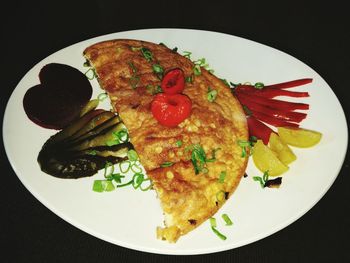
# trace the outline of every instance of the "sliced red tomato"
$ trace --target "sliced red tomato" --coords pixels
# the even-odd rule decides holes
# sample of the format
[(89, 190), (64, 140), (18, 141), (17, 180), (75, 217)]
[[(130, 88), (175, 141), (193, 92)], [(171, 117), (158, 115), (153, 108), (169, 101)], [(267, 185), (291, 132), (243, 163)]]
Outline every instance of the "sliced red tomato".
[(154, 117), (161, 125), (169, 127), (175, 127), (183, 121), (190, 116), (191, 112), (192, 103), (190, 99), (186, 95), (178, 94), (172, 94), (158, 93), (154, 98), (151, 104), (151, 111)]
[(161, 85), (162, 90), (167, 94), (175, 94), (180, 93), (184, 90), (185, 84), (185, 80), (184, 73), (181, 69), (177, 68), (169, 71), (165, 74), (162, 80)]

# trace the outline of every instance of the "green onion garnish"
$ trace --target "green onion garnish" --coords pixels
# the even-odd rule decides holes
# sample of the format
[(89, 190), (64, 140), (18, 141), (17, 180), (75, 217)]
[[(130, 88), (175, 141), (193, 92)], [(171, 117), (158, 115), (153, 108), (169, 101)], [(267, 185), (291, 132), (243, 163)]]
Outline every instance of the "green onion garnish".
[(137, 71), (137, 69), (133, 63), (134, 62), (128, 62), (129, 65), (132, 70), (133, 73), (136, 73)]
[(121, 179), (125, 177), (126, 176), (124, 176), (119, 173), (115, 173), (117, 174), (112, 174), (111, 176), (113, 180), (117, 183), (121, 183)]
[(136, 151), (132, 149), (130, 150), (129, 150), (127, 154), (128, 158), (130, 161), (134, 161), (138, 160), (138, 155)]
[(95, 150), (91, 150), (87, 152), (87, 154), (95, 156), (93, 155), (97, 155), (97, 151)]
[(219, 181), (218, 179), (219, 183), (224, 183), (226, 175), (226, 171), (222, 171), (219, 176)]
[(176, 53), (178, 50), (177, 46), (176, 48), (175, 46), (172, 50), (172, 52)]
[(168, 161), (167, 161), (163, 163), (159, 166), (164, 168), (165, 167), (169, 167), (173, 165), (175, 163)]
[(227, 239), (227, 237), (218, 231), (215, 227), (211, 227), (212, 230), (220, 239), (225, 240)]
[(193, 77), (191, 74), (189, 77), (188, 75), (185, 79), (185, 82), (188, 83), (193, 83)]
[(210, 220), (210, 223), (211, 227), (217, 227), (216, 219), (213, 217), (212, 217), (208, 220)]
[(131, 171), (135, 173), (141, 173), (142, 171), (141, 167), (135, 163), (134, 162), (131, 166)]
[(247, 156), (247, 151), (251, 150), (254, 144), (253, 142), (249, 141), (241, 140), (237, 140), (237, 144), (242, 148), (242, 152), (241, 157), (243, 158)]
[(192, 52), (186, 51), (182, 52), (185, 54), (183, 56), (189, 59), (191, 59)]
[(101, 102), (105, 100), (107, 97), (108, 99), (108, 97), (107, 93), (100, 93), (97, 97), (97, 99)]
[(265, 171), (262, 177), (256, 176), (253, 177), (254, 182), (255, 181), (258, 181), (263, 189), (264, 188), (265, 188), (266, 183), (269, 179), (269, 176), (268, 171)]
[(221, 79), (224, 84), (229, 87), (230, 87), (230, 86), (229, 82), (225, 79)]
[(209, 102), (213, 102), (216, 98), (218, 94), (217, 90), (211, 89), (210, 87), (208, 88), (207, 99)]
[(95, 180), (93, 186), (93, 191), (97, 192), (101, 192), (108, 191), (106, 192), (112, 191), (116, 188), (115, 187), (112, 182), (113, 181), (107, 180)]
[(153, 56), (151, 51), (148, 49), (144, 47), (140, 49), (142, 50), (141, 51), (143, 55), (146, 59), (148, 62), (153, 60)]
[(97, 75), (94, 68), (90, 67), (92, 68), (90, 68), (84, 73), (86, 77), (90, 80), (93, 80), (96, 76), (97, 78)]
[(229, 226), (233, 225), (233, 223), (227, 214), (223, 214), (222, 217), (225, 222), (227, 226)]
[(259, 82), (255, 83), (254, 86), (255, 88), (260, 90), (264, 88), (265, 85), (263, 84), (265, 83)]
[(131, 162), (129, 161), (123, 161), (125, 162), (120, 162), (119, 165), (119, 169), (122, 173), (126, 173), (130, 170), (131, 166)]
[(216, 200), (219, 202), (221, 202), (225, 200), (225, 192), (222, 190), (220, 191), (216, 194)]
[(175, 141), (177, 142), (175, 143), (177, 147), (181, 147), (183, 144), (184, 143), (180, 140), (177, 140), (179, 141)]
[(118, 140), (114, 139), (115, 140), (110, 140), (106, 141), (106, 145), (108, 146), (112, 146), (117, 145), (120, 143)]
[(154, 73), (159, 74), (163, 74), (164, 70), (161, 65), (157, 64), (153, 64), (152, 67)]
[(193, 69), (193, 72), (195, 76), (197, 76), (201, 75), (201, 70), (200, 65), (195, 65)]

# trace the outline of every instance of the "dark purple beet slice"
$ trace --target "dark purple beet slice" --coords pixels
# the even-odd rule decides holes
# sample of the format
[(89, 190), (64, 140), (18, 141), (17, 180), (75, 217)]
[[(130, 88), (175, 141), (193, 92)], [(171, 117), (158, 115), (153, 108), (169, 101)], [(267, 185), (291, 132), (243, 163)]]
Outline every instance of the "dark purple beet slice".
[(41, 70), (39, 74), (39, 78), (42, 84), (46, 85), (49, 89), (56, 90), (64, 90), (65, 93), (71, 97), (77, 102), (83, 103), (87, 103), (90, 99), (92, 95), (92, 88), (90, 83), (86, 76), (81, 72), (75, 68), (64, 64), (51, 63), (44, 66)]
[(23, 103), (24, 109), (29, 119), (35, 123), (45, 128), (56, 129), (62, 129), (74, 120), (78, 118), (82, 109), (90, 99), (92, 94), (92, 87), (85, 75), (78, 70), (67, 65), (54, 63), (44, 66), (40, 72), (39, 77), (42, 83), (29, 89), (24, 96)]

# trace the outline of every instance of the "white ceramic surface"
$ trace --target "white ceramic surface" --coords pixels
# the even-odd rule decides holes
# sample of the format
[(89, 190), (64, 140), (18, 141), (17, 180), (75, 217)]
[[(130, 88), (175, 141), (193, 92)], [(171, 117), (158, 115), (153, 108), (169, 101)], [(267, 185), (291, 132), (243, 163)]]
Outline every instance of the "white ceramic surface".
[[(165, 254), (200, 254), (221, 251), (238, 247), (258, 240), (270, 235), (294, 222), (316, 204), (333, 183), (339, 172), (345, 156), (348, 138), (346, 121), (341, 105), (327, 83), (312, 69), (297, 59), (280, 51), (258, 43), (230, 35), (205, 31), (178, 29), (149, 29), (117, 33), (91, 39), (72, 45), (53, 54), (40, 62), (29, 71), (18, 84), (9, 100), (4, 117), (3, 136), (6, 151), (10, 161), (18, 177), (28, 190), (49, 209), (68, 222), (89, 234), (118, 245), (142, 251)], [(163, 217), (156, 195), (153, 191), (143, 192), (128, 188), (123, 188), (107, 193), (96, 193), (91, 190), (94, 179), (103, 177), (102, 173), (90, 178), (74, 180), (65, 180), (52, 177), (41, 172), (36, 158), (43, 144), (54, 131), (42, 128), (32, 123), (27, 117), (23, 109), (22, 102), (26, 90), (39, 83), (38, 74), (43, 65), (53, 62), (69, 64), (84, 72), (82, 51), (88, 46), (99, 41), (118, 38), (127, 38), (144, 40), (157, 43), (162, 42), (171, 48), (178, 47), (178, 52), (191, 51), (193, 59), (205, 57), (217, 76), (233, 82), (262, 82), (269, 84), (302, 78), (313, 78), (313, 83), (294, 89), (300, 91), (308, 91), (312, 97), (297, 100), (311, 104), (307, 119), (302, 122), (302, 127), (318, 130), (323, 133), (322, 141), (315, 147), (308, 149), (293, 148), (298, 158), (290, 167), (289, 171), (283, 175), (283, 183), (279, 189), (262, 189), (258, 183), (252, 180), (253, 176), (261, 174), (250, 160), (247, 170), (249, 177), (243, 178), (238, 188), (234, 194), (217, 214), (218, 229), (227, 236), (227, 241), (222, 241), (211, 231), (209, 222), (205, 222), (195, 230), (183, 237), (174, 245), (156, 239), (155, 230), (157, 225), (162, 225)], [(220, 216), (226, 212), (234, 222), (232, 227), (225, 226)], [(94, 98), (102, 91), (94, 79)]]

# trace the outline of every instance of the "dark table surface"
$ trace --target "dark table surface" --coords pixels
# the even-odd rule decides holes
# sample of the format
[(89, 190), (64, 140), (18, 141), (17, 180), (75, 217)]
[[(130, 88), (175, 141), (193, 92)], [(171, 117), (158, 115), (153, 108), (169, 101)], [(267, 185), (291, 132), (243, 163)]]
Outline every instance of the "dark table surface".
[[(64, 4), (61, 0), (39, 4), (28, 1), (11, 1), (6, 7), (2, 6), (1, 23), (1, 48), (2, 52), (1, 65), (2, 79), (1, 88), (1, 118), (3, 114), (7, 100), (22, 77), (32, 66), (52, 53), (72, 44), (100, 35), (134, 29), (153, 28), (186, 28), (208, 30), (231, 34), (259, 42), (281, 50), (299, 59), (317, 71), (328, 83), (339, 99), (347, 116), (350, 113), (348, 99), (350, 59), (349, 17), (345, 7), (335, 1), (327, 1), (327, 5), (319, 1), (314, 4), (303, 2), (299, 4), (294, 1), (269, 4), (262, 0), (259, 4), (228, 3), (195, 1), (131, 2), (114, 1), (98, 1)], [(303, 217), (284, 229), (264, 239), (239, 248), (223, 252), (199, 256), (164, 256), (135, 251), (105, 242), (80, 230), (61, 219), (39, 202), (20, 182), (8, 161), (1, 141), (1, 157), (0, 161), (1, 175), (0, 193), (1, 217), (0, 237), (1, 249), (1, 262), (110, 262), (127, 261), (150, 262), (177, 261), (190, 262), (194, 260), (205, 262), (341, 262), (350, 262), (349, 242), (346, 238), (350, 235), (349, 204), (350, 195), (349, 186), (349, 156), (346, 157), (344, 164), (334, 184), (322, 199)]]

